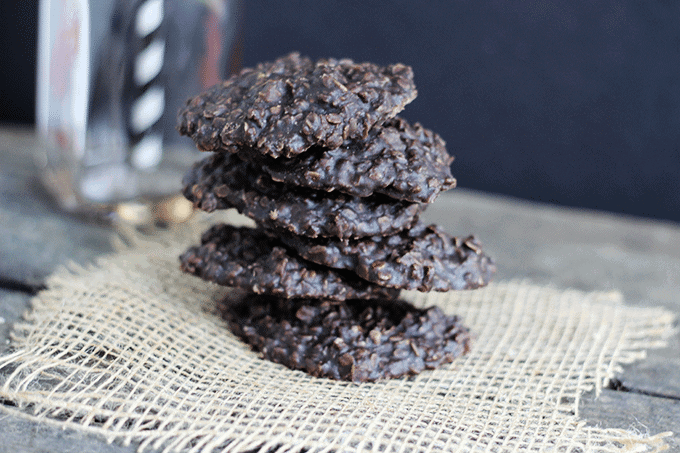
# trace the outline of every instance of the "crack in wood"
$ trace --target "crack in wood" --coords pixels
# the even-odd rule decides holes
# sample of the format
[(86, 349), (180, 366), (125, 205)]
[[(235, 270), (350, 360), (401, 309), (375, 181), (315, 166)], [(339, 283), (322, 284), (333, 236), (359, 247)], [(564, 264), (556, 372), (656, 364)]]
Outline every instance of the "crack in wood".
[(607, 388), (615, 391), (631, 393), (658, 398), (669, 399), (669, 400), (680, 401), (680, 395), (675, 395), (657, 392), (634, 388), (627, 386), (619, 379), (614, 378), (609, 381)]
[(0, 289), (3, 289), (11, 291), (20, 292), (29, 295), (35, 295), (40, 291), (46, 289), (46, 286), (43, 284), (33, 284), (10, 278), (0, 276)]

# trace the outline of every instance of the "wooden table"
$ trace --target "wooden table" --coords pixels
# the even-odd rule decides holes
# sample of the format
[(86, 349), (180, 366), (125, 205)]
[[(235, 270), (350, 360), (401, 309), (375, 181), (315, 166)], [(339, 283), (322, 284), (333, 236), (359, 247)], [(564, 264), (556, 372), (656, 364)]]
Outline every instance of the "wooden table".
[[(612, 215), (606, 213), (563, 208), (504, 197), (457, 189), (444, 195), (427, 210), (426, 217), (455, 234), (475, 233), (484, 241), (486, 250), (499, 262), (498, 279), (521, 277), (537, 282), (581, 289), (619, 289), (629, 304), (640, 306), (663, 306), (680, 315), (680, 225)], [(108, 227), (76, 218), (60, 211), (40, 184), (33, 162), (34, 140), (31, 131), (0, 127), (0, 318), (0, 353), (5, 350), (11, 326), (27, 308), (29, 299), (55, 267), (68, 260), (84, 263), (100, 254), (110, 251)], [(616, 389), (605, 389), (598, 399), (588, 393), (583, 399), (579, 414), (591, 424), (655, 433), (673, 431), (670, 451), (680, 451), (680, 335), (674, 334), (667, 348), (650, 351), (646, 360), (627, 367), (618, 380)], [(51, 451), (132, 452), (135, 448), (109, 445), (97, 438), (59, 429), (20, 418), (0, 404), (0, 450), (33, 453)]]

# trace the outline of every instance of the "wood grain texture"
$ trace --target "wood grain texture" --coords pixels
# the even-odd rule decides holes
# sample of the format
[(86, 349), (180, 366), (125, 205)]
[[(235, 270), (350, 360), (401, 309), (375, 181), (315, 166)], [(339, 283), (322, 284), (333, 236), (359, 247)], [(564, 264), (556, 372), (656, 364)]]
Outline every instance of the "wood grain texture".
[(668, 439), (669, 451), (674, 452), (680, 451), (680, 401), (661, 398), (627, 392), (604, 390), (597, 399), (592, 394), (588, 394), (583, 397), (579, 408), (579, 416), (587, 421), (587, 425), (608, 428), (623, 429), (650, 435), (671, 431), (673, 435)]
[(60, 211), (54, 201), (40, 183), (32, 150), (34, 141), (32, 135), (20, 130), (2, 131), (0, 135), (0, 277), (38, 287), (58, 265), (72, 260), (82, 264), (105, 252), (110, 251), (110, 230), (104, 226)]
[[(0, 452), (13, 453), (132, 453), (136, 452), (136, 445), (124, 446), (106, 443), (103, 439), (67, 429), (65, 430), (55, 425), (37, 422), (17, 417), (6, 408), (0, 405)], [(148, 450), (152, 453), (155, 450)]]
[(0, 289), (0, 354), (6, 352), (9, 346), (9, 333), (13, 324), (20, 320), (22, 315), (29, 307), (29, 301), (31, 296), (18, 292)]

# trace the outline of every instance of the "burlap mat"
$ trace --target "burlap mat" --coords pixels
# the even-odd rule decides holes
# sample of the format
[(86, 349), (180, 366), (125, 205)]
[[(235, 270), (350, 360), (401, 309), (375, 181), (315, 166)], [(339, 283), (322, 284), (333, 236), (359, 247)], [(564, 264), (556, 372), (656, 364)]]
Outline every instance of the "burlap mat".
[(476, 336), (470, 354), (439, 370), (427, 371), (414, 378), (359, 385), (316, 378), (261, 360), (228, 331), (212, 307), (228, 291), (179, 272), (177, 256), (188, 244), (196, 241), (200, 233), (191, 228), (169, 239), (151, 241), (102, 259), (85, 268), (72, 265), (49, 278), (48, 287), (33, 300), (33, 308), (25, 323), (14, 326), (13, 353), (0, 359), (0, 397), (19, 406), (14, 412), (67, 427), (104, 436), (108, 441), (139, 442), (141, 450), (188, 451), (196, 452), (261, 450), (330, 452), (359, 451), (394, 452), (437, 451), (657, 451), (665, 448), (664, 432), (653, 436), (588, 426), (578, 416), (579, 395), (594, 388), (598, 393), (623, 365), (644, 357), (644, 348), (660, 346), (671, 331), (672, 315), (662, 309), (624, 307), (619, 292), (582, 292), (535, 285), (522, 281), (498, 282), (481, 291), (405, 295), (417, 305), (439, 304), (446, 312), (461, 314)]

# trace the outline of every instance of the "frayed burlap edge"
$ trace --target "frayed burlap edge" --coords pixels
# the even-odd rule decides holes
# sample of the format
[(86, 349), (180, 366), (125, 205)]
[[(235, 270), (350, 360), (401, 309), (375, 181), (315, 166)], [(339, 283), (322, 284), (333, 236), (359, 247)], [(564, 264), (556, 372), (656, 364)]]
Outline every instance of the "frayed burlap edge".
[(397, 452), (444, 451), (550, 451), (567, 452), (662, 451), (669, 432), (651, 435), (588, 426), (577, 416), (581, 393), (595, 389), (596, 395), (628, 363), (644, 358), (646, 349), (663, 346), (672, 331), (673, 315), (664, 309), (626, 307), (618, 292), (585, 292), (534, 285), (525, 281), (498, 282), (478, 291), (429, 294), (407, 293), (403, 296), (419, 306), (438, 304), (446, 312), (460, 314), (476, 335), (471, 353), (442, 368), (409, 378), (362, 385), (315, 378), (262, 360), (234, 337), (214, 310), (215, 302), (232, 292), (180, 273), (176, 256), (189, 244), (194, 242), (206, 224), (202, 221), (154, 238), (126, 235), (127, 246), (87, 267), (68, 265), (49, 278), (48, 289), (37, 295), (25, 322), (13, 326), (13, 353), (0, 358), (0, 398), (18, 405), (12, 414), (102, 436), (110, 442), (138, 443), (140, 450), (209, 452), (250, 450), (334, 452), (355, 451)]

